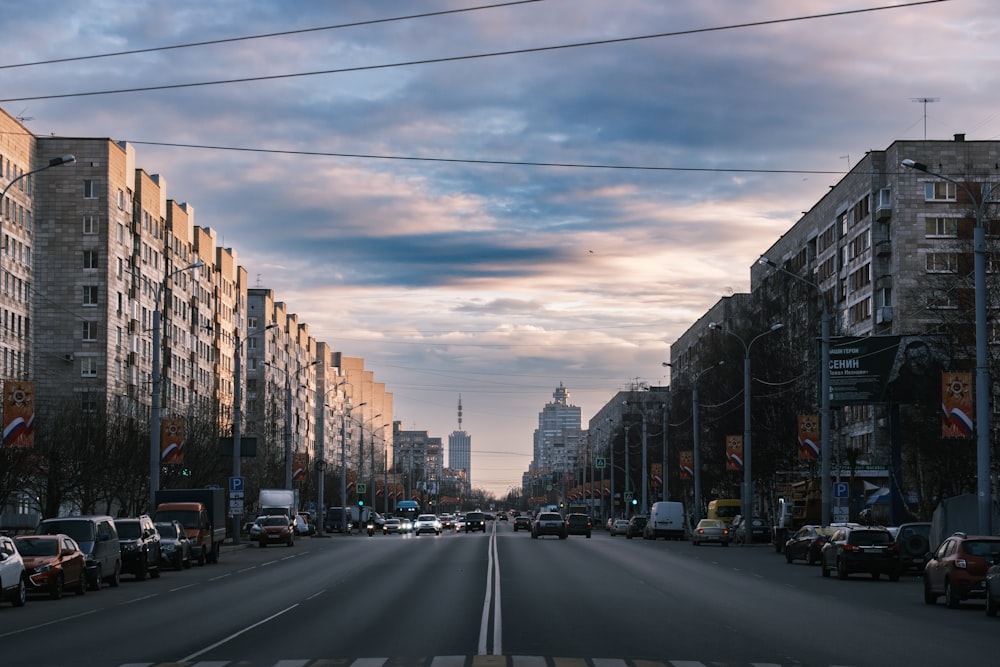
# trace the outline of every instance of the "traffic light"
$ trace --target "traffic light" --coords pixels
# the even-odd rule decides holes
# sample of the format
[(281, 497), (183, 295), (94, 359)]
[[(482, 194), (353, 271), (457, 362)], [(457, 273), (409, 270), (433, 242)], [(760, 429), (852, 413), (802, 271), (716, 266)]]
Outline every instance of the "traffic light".
[(358, 499), (358, 506), (360, 507), (364, 505), (364, 500), (362, 499)]
[(634, 507), (635, 506), (638, 504), (638, 500), (637, 499), (633, 497), (631, 501), (631, 503)]
[(187, 467), (184, 467), (181, 472), (182, 476), (186, 477), (190, 477), (191, 473), (191, 469)]

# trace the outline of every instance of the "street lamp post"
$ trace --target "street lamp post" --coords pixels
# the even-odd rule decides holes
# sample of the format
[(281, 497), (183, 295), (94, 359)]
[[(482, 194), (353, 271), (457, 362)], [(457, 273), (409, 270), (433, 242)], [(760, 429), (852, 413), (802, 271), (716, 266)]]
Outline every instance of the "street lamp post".
[(350, 519), (348, 515), (349, 507), (347, 500), (346, 481), (346, 421), (354, 407), (364, 407), (368, 402), (362, 402), (355, 406), (351, 406), (348, 402), (341, 411), (341, 499), (342, 505), (341, 512), (342, 516), (341, 527), (342, 532), (349, 533)]
[(317, 421), (317, 513), (318, 517), (317, 536), (324, 537), (326, 514), (324, 510), (325, 502), (326, 438), (326, 409), (331, 406), (326, 405), (326, 397), (346, 384), (346, 380), (342, 380), (331, 389), (325, 392), (317, 408), (319, 417)]
[[(744, 405), (743, 468), (744, 472), (742, 512), (744, 522), (750, 522), (753, 515), (752, 460), (751, 429), (751, 376), (750, 351), (755, 341), (767, 335), (782, 328), (784, 324), (778, 323), (772, 324), (769, 329), (759, 334), (747, 342), (737, 334), (725, 328), (721, 325), (713, 322), (709, 324), (710, 329), (719, 330), (737, 339), (743, 346), (745, 354), (744, 359), (744, 379), (743, 383)], [(743, 544), (748, 547), (751, 543), (751, 539), (746, 539)]]
[(978, 529), (981, 535), (992, 535), (992, 507), (990, 481), (991, 455), (990, 450), (991, 423), (990, 406), (990, 375), (988, 353), (987, 322), (986, 245), (984, 217), (986, 205), (997, 201), (990, 197), (998, 188), (989, 188), (988, 192), (977, 198), (964, 183), (939, 173), (930, 172), (927, 165), (904, 158), (902, 166), (920, 171), (961, 188), (975, 205), (974, 254), (976, 364), (975, 422), (977, 449), (977, 467)]
[(292, 379), (297, 379), (299, 374), (308, 369), (321, 363), (321, 360), (314, 360), (304, 365), (298, 366), (293, 373), (282, 367), (269, 363), (268, 366), (283, 373), (285, 378), (285, 421), (284, 444), (285, 466), (285, 488), (289, 490), (293, 489), (292, 450), (292, 429), (291, 416), (293, 403), (292, 386)]
[[(7, 193), (14, 184), (42, 171), (61, 165), (74, 163), (76, 159), (71, 153), (60, 157), (50, 159), (46, 165), (23, 173), (10, 180), (4, 188), (0, 191), (0, 207), (1, 209)], [(22, 348), (20, 364), (26, 377), (28, 376), (29, 370), (27, 367), (27, 356)], [(4, 217), (0, 209), (0, 233), (2, 233), (3, 221)]]
[(155, 513), (156, 496), (159, 486), (159, 474), (161, 454), (161, 353), (161, 339), (162, 331), (160, 303), (162, 292), (172, 277), (183, 272), (197, 269), (204, 266), (204, 262), (199, 260), (189, 265), (166, 274), (160, 283), (154, 284), (154, 310), (152, 316), (152, 369), (151, 386), (152, 390), (150, 418), (150, 485), (149, 514)]
[[(242, 373), (242, 345), (253, 336), (278, 326), (277, 324), (271, 324), (261, 329), (257, 329), (249, 333), (246, 339), (241, 340), (238, 327), (235, 333), (234, 358), (233, 423), (232, 431), (233, 439), (233, 478), (241, 477), (242, 393), (243, 382)], [(241, 528), (242, 511), (233, 511), (233, 544), (239, 544)]]
[(821, 302), (821, 355), (820, 412), (821, 504), (821, 524), (825, 526), (831, 524), (832, 487), (831, 465), (832, 451), (830, 442), (831, 432), (830, 350), (831, 344), (831, 315), (826, 296), (818, 284), (783, 268), (775, 262), (762, 256), (758, 261), (790, 276), (810, 286), (816, 290)]
[(698, 402), (698, 382), (703, 375), (717, 367), (724, 365), (724, 361), (720, 361), (715, 364), (697, 373), (692, 382), (692, 434), (693, 454), (694, 500), (694, 517), (695, 525), (700, 520), (702, 501), (700, 467), (700, 432)]

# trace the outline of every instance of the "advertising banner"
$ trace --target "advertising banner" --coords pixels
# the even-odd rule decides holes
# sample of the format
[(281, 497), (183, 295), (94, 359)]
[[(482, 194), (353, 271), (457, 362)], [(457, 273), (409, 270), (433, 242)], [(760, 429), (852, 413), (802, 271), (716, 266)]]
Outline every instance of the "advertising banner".
[(942, 411), (942, 437), (967, 439), (972, 437), (974, 428), (973, 407), (972, 374), (968, 372), (943, 372), (942, 377), (941, 397)]
[(730, 435), (726, 437), (726, 471), (738, 471), (743, 469), (743, 435)]
[(798, 460), (814, 460), (819, 457), (820, 447), (819, 418), (815, 415), (798, 415)]
[(693, 479), (693, 451), (689, 450), (679, 451), (679, 459), (680, 479)]
[(161, 422), (161, 439), (160, 443), (161, 451), (161, 463), (182, 465), (184, 461), (185, 424), (183, 419), (163, 419)]
[(651, 473), (651, 483), (654, 488), (662, 488), (663, 484), (662, 463), (650, 463)]
[(306, 480), (308, 468), (308, 454), (304, 452), (297, 452), (293, 454), (292, 461), (292, 482), (301, 482)]
[(830, 401), (831, 408), (889, 402), (935, 406), (940, 402), (940, 373), (950, 365), (949, 340), (944, 336), (878, 336), (856, 337), (846, 336), (832, 338), (830, 349)]
[(34, 446), (33, 438), (35, 425), (34, 400), (34, 383), (29, 381), (4, 381), (3, 418), (3, 433), (2, 444), (6, 447), (25, 447), (30, 448)]

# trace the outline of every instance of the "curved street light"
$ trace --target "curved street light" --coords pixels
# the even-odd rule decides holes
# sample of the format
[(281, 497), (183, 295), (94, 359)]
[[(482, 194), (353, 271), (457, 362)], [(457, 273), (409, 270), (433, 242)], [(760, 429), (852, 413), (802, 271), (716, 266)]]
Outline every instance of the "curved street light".
[[(744, 419), (743, 454), (744, 486), (742, 509), (744, 521), (750, 521), (753, 516), (752, 457), (751, 432), (751, 377), (750, 352), (754, 343), (761, 338), (784, 327), (782, 323), (774, 323), (765, 331), (755, 336), (747, 342), (737, 334), (717, 323), (713, 322), (709, 324), (709, 329), (718, 330), (735, 338), (740, 342), (744, 349)], [(750, 543), (748, 539), (744, 544), (748, 547)]]

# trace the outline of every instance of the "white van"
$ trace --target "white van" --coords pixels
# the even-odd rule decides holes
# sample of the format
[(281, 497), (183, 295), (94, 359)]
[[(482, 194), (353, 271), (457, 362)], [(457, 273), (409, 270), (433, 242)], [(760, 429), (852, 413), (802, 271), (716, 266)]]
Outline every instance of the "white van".
[(643, 530), (643, 539), (655, 539), (661, 537), (668, 539), (684, 539), (685, 535), (684, 506), (679, 502), (664, 501), (652, 503), (648, 521)]

